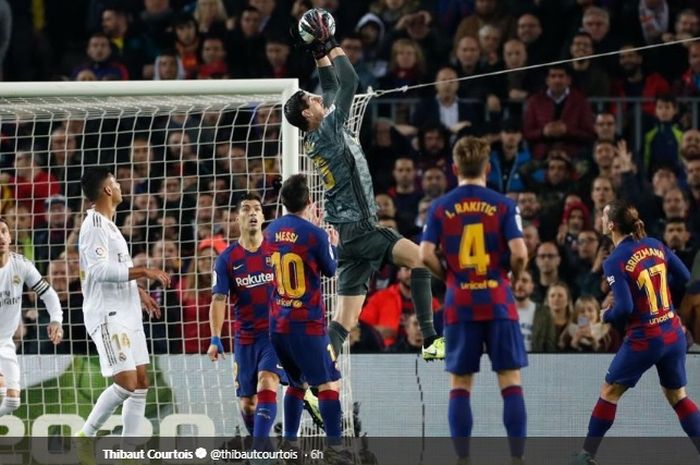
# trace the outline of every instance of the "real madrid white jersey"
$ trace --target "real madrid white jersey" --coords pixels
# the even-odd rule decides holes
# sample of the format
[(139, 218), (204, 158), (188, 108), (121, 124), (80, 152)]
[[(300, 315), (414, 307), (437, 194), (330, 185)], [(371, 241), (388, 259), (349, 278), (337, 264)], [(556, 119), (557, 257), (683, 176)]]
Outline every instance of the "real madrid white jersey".
[(36, 292), (38, 296), (42, 296), (50, 287), (35, 267), (33, 263), (20, 254), (11, 253), (7, 264), (0, 269), (0, 340), (11, 340), (20, 322), (22, 297), (24, 284)]
[(114, 222), (90, 208), (81, 226), (79, 237), (79, 248), (81, 283), (84, 300), (83, 307), (85, 327), (90, 335), (102, 324), (109, 321), (118, 321), (121, 325), (134, 330), (142, 327), (141, 305), (136, 282), (128, 280), (129, 270), (133, 265), (126, 241)]

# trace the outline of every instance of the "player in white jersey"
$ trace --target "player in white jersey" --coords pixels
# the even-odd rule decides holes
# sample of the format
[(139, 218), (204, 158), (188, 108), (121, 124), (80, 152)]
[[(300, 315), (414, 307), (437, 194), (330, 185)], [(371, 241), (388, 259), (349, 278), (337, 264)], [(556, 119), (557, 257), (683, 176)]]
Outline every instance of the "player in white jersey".
[(20, 406), (20, 374), (13, 336), (20, 322), (23, 288), (25, 284), (39, 296), (44, 303), (50, 315), (50, 322), (48, 326), (48, 337), (56, 345), (60, 343), (63, 335), (62, 324), (62, 311), (58, 295), (30, 261), (21, 255), (10, 252), (11, 236), (8, 226), (4, 219), (0, 219), (0, 371), (4, 376), (6, 394), (0, 404), (0, 416), (9, 414)]
[(146, 367), (149, 363), (149, 357), (142, 320), (142, 307), (153, 317), (160, 318), (160, 310), (157, 304), (144, 289), (138, 288), (136, 280), (142, 278), (159, 281), (163, 286), (170, 286), (169, 274), (157, 269), (133, 266), (126, 240), (112, 220), (122, 197), (120, 186), (110, 172), (104, 168), (95, 168), (85, 172), (81, 180), (84, 195), (94, 204), (94, 208), (89, 210), (80, 228), (79, 248), (81, 284), (84, 298), (83, 310), (86, 329), (98, 350), (102, 374), (106, 377), (112, 377), (113, 383), (99, 397), (79, 435), (93, 437), (116, 408), (122, 403), (123, 436), (138, 436), (140, 425), (145, 416), (146, 397), (149, 383)]

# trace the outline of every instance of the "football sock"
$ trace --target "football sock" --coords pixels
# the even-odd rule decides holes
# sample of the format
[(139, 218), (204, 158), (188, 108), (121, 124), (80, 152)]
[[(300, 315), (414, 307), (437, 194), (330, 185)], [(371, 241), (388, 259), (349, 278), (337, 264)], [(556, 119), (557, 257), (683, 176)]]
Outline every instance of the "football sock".
[(334, 352), (336, 356), (339, 356), (341, 352), (343, 344), (349, 333), (339, 322), (335, 321), (331, 321), (328, 327), (328, 333), (331, 343)]
[(341, 407), (339, 399), (339, 392), (332, 390), (319, 391), (318, 400), (319, 398), (319, 409), (322, 416), (327, 437), (328, 445), (332, 446), (340, 444), (341, 432)]
[(682, 428), (693, 441), (696, 448), (700, 453), (700, 412), (694, 402), (687, 397), (686, 397), (675, 404), (673, 407), (680, 421)]
[(448, 411), (448, 419), (451, 435), (457, 456), (463, 458), (469, 456), (469, 439), (471, 433), (473, 422), (470, 404), (470, 392), (464, 389), (452, 389), (449, 396)]
[(269, 438), (270, 432), (276, 418), (277, 410), (277, 396), (275, 391), (269, 390), (262, 390), (257, 392), (257, 404), (255, 412), (254, 428), (253, 432), (254, 442), (254, 449), (259, 450), (266, 450), (270, 449)]
[(615, 417), (617, 405), (600, 398), (599, 398), (594, 408), (589, 422), (588, 433), (583, 449), (592, 456), (595, 456), (603, 437), (613, 424)]
[(11, 397), (5, 396), (0, 404), (0, 417), (6, 415), (10, 414), (19, 408), (21, 401), (20, 397)]
[(5, 387), (0, 387), (0, 398), (5, 397), (7, 393), (7, 388)]
[(250, 436), (253, 436), (254, 430), (254, 423), (255, 415), (253, 414), (246, 414), (242, 412), (241, 413), (242, 417), (246, 428)]
[(304, 406), (303, 401), (305, 393), (304, 389), (288, 386), (285, 392), (284, 401), (284, 438), (290, 441), (296, 441)]
[(521, 386), (509, 386), (501, 391), (504, 403), (503, 420), (509, 440), (510, 449), (512, 457), (522, 457), (524, 453), (524, 449), (526, 433), (526, 422), (527, 418), (525, 405), (522, 388)]
[(146, 400), (148, 389), (137, 389), (123, 402), (122, 415), (122, 419), (123, 425), (122, 436), (139, 436), (140, 431), (141, 421), (145, 418)]
[(424, 340), (424, 347), (428, 347), (433, 342), (436, 337), (436, 333), (433, 323), (432, 295), (431, 286), (431, 275), (427, 268), (420, 267), (411, 270), (411, 296), (417, 319), (419, 323)]
[(86, 436), (90, 437), (95, 436), (97, 432), (104, 423), (113, 413), (117, 406), (121, 405), (132, 393), (116, 384), (113, 384), (106, 388), (98, 398), (82, 429), (82, 433)]

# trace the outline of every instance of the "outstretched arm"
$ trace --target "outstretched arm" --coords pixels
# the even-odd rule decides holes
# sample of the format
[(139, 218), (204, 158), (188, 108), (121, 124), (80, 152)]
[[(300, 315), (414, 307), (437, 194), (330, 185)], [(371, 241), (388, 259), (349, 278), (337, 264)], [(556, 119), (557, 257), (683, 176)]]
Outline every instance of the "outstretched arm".
[(321, 88), (324, 106), (329, 107), (333, 102), (339, 87), (338, 81), (335, 70), (328, 56), (324, 56), (316, 59), (316, 65), (318, 69)]
[(336, 111), (339, 112), (340, 119), (344, 123), (349, 116), (353, 101), (358, 85), (359, 79), (352, 64), (351, 64), (341, 47), (335, 47), (330, 51), (329, 56), (333, 63), (339, 82), (339, 89), (335, 101)]

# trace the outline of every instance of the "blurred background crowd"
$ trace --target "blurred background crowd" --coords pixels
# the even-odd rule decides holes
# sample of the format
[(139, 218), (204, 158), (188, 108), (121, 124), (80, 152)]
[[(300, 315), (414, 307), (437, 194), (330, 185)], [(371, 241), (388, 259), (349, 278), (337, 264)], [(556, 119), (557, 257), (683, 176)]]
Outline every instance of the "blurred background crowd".
[[(700, 34), (700, 0), (64, 0), (0, 0), (0, 61), (4, 80), (163, 80), (239, 78), (298, 78), (303, 89), (318, 91), (318, 78), (311, 55), (295, 43), (289, 30), (309, 7), (324, 7), (335, 15), (338, 39), (360, 76), (359, 91), (426, 85), (371, 100), (360, 135), (373, 175), (380, 222), (417, 241), (431, 201), (456, 185), (450, 157), (452, 143), (461, 135), (476, 134), (493, 142), (488, 185), (518, 201), (530, 258), (530, 269), (513, 286), (528, 350), (536, 352), (611, 352), (618, 348), (625, 330), (601, 324), (598, 310), (609, 291), (601, 267), (612, 246), (601, 233), (601, 209), (615, 197), (637, 204), (649, 234), (663, 240), (693, 271), (690, 286), (671, 289), (690, 337), (700, 340), (700, 132), (698, 128), (700, 93), (700, 43), (691, 40)], [(237, 194), (256, 189), (265, 199), (268, 220), (278, 214), (280, 106), (263, 104), (231, 111), (198, 111), (116, 119), (69, 119), (46, 122), (1, 120), (0, 128), (0, 178), (3, 214), (12, 227), (16, 250), (36, 262), (58, 292), (68, 311), (69, 341), (58, 352), (84, 353), (89, 350), (82, 323), (76, 244), (83, 206), (78, 183), (82, 167), (94, 164), (113, 165), (126, 197), (116, 221), (131, 245), (134, 263), (160, 267), (174, 274), (176, 284), (168, 290), (151, 284), (151, 293), (165, 309), (162, 320), (147, 322), (154, 353), (204, 353), (209, 343), (208, 314), (213, 260), (238, 233), (234, 205)], [(411, 303), (409, 271), (387, 266), (372, 278), (370, 295), (351, 340), (355, 352), (418, 352), (422, 338)], [(54, 353), (40, 327), (47, 318), (29, 295), (17, 341), (22, 353)], [(441, 327), (441, 285), (435, 283), (436, 326)], [(525, 70), (520, 67), (571, 58), (574, 62)], [(517, 70), (484, 78), (478, 75), (503, 70)], [(640, 52), (634, 48), (656, 44), (660, 46)], [(605, 52), (620, 52), (598, 58), (585, 58)]]

